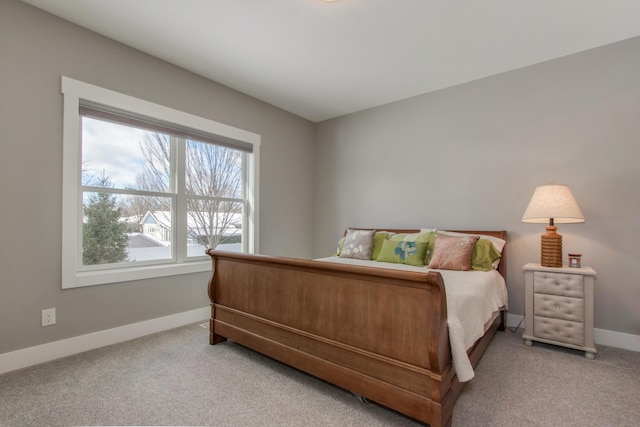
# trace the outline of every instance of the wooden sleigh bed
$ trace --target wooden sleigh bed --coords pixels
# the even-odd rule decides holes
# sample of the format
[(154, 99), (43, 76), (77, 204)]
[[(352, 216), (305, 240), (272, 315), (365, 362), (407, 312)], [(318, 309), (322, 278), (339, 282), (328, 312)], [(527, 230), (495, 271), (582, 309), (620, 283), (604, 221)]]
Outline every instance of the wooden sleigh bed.
[[(458, 380), (453, 364), (448, 330), (445, 286), (442, 274), (436, 271), (423, 273), (339, 264), (329, 262), (207, 250), (212, 259), (213, 268), (208, 290), (211, 302), (210, 343), (216, 344), (228, 339), (406, 415), (433, 426), (451, 425), (453, 406), (464, 384)], [(467, 351), (472, 366), (476, 365), (497, 330), (504, 330), (504, 310), (485, 326), (486, 333)], [(469, 233), (498, 237), (506, 241), (506, 231), (463, 231)], [(506, 277), (506, 254), (504, 250), (497, 272)], [(414, 232), (418, 230), (389, 230), (397, 232)]]

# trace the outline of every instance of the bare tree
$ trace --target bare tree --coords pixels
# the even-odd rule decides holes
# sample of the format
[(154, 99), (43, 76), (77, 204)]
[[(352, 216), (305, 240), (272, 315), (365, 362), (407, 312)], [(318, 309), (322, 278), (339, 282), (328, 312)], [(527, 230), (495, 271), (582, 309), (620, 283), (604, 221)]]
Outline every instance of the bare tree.
[[(162, 192), (167, 192), (170, 178), (170, 140), (167, 135), (159, 134), (145, 134), (144, 140), (139, 142), (140, 147), (146, 162), (153, 164), (152, 168), (147, 165), (142, 168), (142, 172), (137, 175), (135, 184), (132, 189)], [(142, 220), (148, 211), (170, 210), (170, 203), (164, 198), (140, 195), (120, 195), (118, 205), (122, 210), (124, 216), (130, 219), (129, 228), (135, 223), (135, 232), (142, 232)]]
[[(186, 140), (185, 179), (188, 215), (188, 231), (193, 239), (206, 246), (214, 248), (224, 240), (229, 230), (236, 229), (235, 224), (239, 222), (242, 211), (242, 187), (242, 153), (236, 150), (204, 142)], [(140, 144), (145, 160), (144, 168), (137, 181), (141, 189), (153, 191), (168, 192), (170, 184), (170, 136), (156, 133), (148, 133)], [(152, 206), (159, 210), (170, 210), (166, 199), (159, 198), (153, 201)]]
[(140, 146), (145, 162), (142, 173), (138, 175), (136, 182), (140, 189), (167, 193), (170, 189), (171, 171), (171, 163), (170, 159), (171, 147), (170, 135), (149, 132), (145, 134), (144, 138), (140, 142)]
[(188, 196), (206, 196), (206, 198), (188, 198), (188, 209), (191, 221), (200, 229), (195, 234), (199, 236), (206, 236), (206, 245), (214, 248), (224, 239), (224, 235), (227, 230), (234, 229), (233, 223), (238, 221), (239, 215), (242, 211), (242, 204), (229, 199), (239, 199), (242, 195), (242, 178), (241, 155), (238, 151), (211, 144), (188, 140), (186, 147), (186, 191)]

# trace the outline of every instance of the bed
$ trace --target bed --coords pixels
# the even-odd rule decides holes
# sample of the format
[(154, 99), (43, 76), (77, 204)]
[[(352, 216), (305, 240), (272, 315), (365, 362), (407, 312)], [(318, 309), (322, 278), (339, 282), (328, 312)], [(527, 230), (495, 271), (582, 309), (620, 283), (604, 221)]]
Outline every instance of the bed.
[[(497, 330), (504, 330), (506, 298), (506, 251), (503, 247), (499, 262), (488, 272), (432, 270), (425, 267), (393, 266), (374, 260), (349, 260), (338, 257), (310, 260), (209, 250), (213, 271), (207, 288), (211, 302), (210, 344), (214, 345), (228, 339), (343, 388), (367, 399), (433, 426), (451, 425), (454, 404), (469, 376), (468, 369), (475, 367)], [(497, 276), (504, 289), (500, 301), (480, 327), (479, 337), (460, 349), (460, 338), (450, 340), (450, 332), (460, 329), (454, 314), (448, 316), (447, 287), (453, 295), (454, 282), (465, 273), (482, 277)], [(506, 231), (458, 231), (465, 234), (506, 240)], [(392, 233), (416, 234), (423, 230), (387, 230)], [(467, 303), (458, 304), (458, 310), (477, 305)]]

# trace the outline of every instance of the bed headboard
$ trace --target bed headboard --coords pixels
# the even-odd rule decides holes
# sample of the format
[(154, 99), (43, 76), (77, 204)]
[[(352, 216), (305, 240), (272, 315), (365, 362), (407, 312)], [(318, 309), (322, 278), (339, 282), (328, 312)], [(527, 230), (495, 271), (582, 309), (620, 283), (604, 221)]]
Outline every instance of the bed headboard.
[[(482, 235), (496, 237), (501, 239), (507, 241), (507, 234), (506, 230), (444, 230), (447, 231), (470, 234)], [(501, 274), (506, 282), (506, 270), (507, 248), (508, 244), (505, 244), (497, 271)], [(386, 231), (396, 233), (419, 233), (420, 229), (395, 229), (386, 228), (382, 229), (374, 229), (377, 231)], [(373, 228), (355, 227), (349, 227), (353, 229), (371, 229)]]

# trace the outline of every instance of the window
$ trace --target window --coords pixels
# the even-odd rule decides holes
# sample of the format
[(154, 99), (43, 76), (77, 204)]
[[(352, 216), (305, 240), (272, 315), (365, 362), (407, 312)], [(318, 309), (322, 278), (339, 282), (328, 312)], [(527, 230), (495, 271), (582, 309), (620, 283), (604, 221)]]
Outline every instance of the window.
[(257, 246), (257, 173), (260, 137), (255, 134), (129, 96), (63, 77), (62, 88), (64, 99), (63, 222), (63, 288), (76, 287), (210, 270), (210, 261), (204, 252), (207, 247), (255, 253)]

